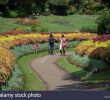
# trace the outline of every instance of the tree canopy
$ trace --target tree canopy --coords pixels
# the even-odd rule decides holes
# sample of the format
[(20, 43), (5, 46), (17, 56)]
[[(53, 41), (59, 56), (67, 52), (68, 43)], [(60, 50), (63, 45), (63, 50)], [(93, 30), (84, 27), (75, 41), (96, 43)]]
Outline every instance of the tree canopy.
[(69, 0), (48, 0), (49, 3), (55, 5), (67, 5), (69, 2)]
[(0, 0), (0, 4), (7, 4), (9, 1), (10, 0)]

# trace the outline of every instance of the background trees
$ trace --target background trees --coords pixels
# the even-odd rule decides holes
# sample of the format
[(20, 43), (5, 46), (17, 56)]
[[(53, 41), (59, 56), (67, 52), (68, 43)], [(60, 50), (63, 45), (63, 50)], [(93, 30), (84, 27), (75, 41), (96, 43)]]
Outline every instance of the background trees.
[[(9, 14), (11, 10), (11, 15), (13, 15), (12, 11), (13, 13), (14, 11), (14, 15), (23, 16), (32, 15), (34, 13), (37, 15), (39, 15), (47, 13), (51, 14), (50, 13), (54, 14), (63, 15), (72, 14), (76, 12), (80, 14), (102, 14), (104, 12), (108, 12), (110, 8), (110, 0), (0, 0), (0, 11), (4, 12), (2, 13), (7, 13), (8, 10)], [(16, 13), (18, 14), (15, 14)]]
[(101, 15), (97, 20), (98, 28), (97, 30), (99, 34), (109, 34), (110, 32), (110, 14), (105, 14)]

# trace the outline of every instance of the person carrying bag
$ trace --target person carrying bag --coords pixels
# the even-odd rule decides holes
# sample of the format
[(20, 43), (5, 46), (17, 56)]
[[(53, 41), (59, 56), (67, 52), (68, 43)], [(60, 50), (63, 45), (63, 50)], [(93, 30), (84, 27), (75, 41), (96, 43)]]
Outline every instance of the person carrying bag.
[(61, 56), (64, 55), (65, 55), (65, 49), (68, 45), (67, 41), (64, 35), (62, 33), (60, 40), (60, 44), (59, 48), (60, 50)]

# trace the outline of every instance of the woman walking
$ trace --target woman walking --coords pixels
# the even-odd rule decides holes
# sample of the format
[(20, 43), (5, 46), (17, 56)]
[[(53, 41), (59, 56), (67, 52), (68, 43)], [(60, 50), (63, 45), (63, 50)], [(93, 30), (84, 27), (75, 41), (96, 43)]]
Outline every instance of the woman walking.
[(54, 42), (55, 42), (53, 34), (50, 34), (48, 42), (49, 42), (48, 54), (49, 53), (51, 55), (53, 55), (54, 46)]
[(65, 55), (65, 49), (67, 46), (67, 42), (65, 37), (62, 33), (60, 40), (60, 44), (59, 49), (62, 57), (62, 55)]

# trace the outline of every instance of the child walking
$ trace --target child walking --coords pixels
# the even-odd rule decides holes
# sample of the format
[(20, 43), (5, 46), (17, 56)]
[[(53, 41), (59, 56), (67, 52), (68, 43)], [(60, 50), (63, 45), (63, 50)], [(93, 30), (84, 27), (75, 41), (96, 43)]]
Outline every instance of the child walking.
[(39, 44), (36, 42), (34, 45), (34, 49), (35, 53), (38, 53), (39, 48)]

